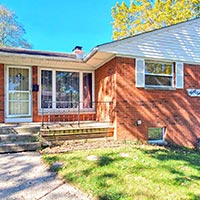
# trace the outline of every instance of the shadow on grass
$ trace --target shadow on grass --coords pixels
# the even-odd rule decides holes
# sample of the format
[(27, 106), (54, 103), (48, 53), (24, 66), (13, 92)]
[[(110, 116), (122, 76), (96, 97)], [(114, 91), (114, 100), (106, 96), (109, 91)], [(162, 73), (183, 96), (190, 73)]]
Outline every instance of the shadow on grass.
[(99, 195), (97, 199), (100, 200), (117, 200), (124, 199), (125, 198), (124, 194), (120, 193), (115, 193), (111, 194), (105, 194)]
[[(198, 183), (200, 178), (200, 174), (198, 175), (188, 175), (187, 173), (187, 169), (192, 168), (198, 171), (200, 171), (200, 155), (198, 150), (187, 149), (187, 148), (177, 146), (174, 146), (165, 148), (149, 149), (139, 149), (144, 153), (155, 159), (157, 159), (162, 162), (167, 161), (167, 162), (174, 161), (179, 161), (183, 162), (178, 169), (175, 169), (174, 167), (170, 165), (164, 164), (164, 168), (170, 172), (171, 174), (175, 174), (176, 176), (172, 181), (173, 185), (182, 186), (188, 186), (192, 183), (200, 184)], [(174, 165), (175, 167), (175, 162)]]
[(60, 159), (59, 155), (57, 155), (49, 156), (48, 154), (44, 156), (43, 157), (44, 161), (48, 163), (50, 165), (54, 163), (59, 161)]
[(107, 156), (101, 156), (97, 163), (97, 165), (101, 167), (106, 166), (112, 163), (113, 161), (113, 159), (111, 157)]
[(144, 153), (150, 155), (152, 157), (161, 161), (167, 161), (171, 160), (182, 161), (187, 162), (191, 167), (195, 169), (200, 170), (200, 151), (177, 146), (172, 146), (161, 149), (161, 148), (149, 150), (143, 149), (144, 150), (140, 149)]

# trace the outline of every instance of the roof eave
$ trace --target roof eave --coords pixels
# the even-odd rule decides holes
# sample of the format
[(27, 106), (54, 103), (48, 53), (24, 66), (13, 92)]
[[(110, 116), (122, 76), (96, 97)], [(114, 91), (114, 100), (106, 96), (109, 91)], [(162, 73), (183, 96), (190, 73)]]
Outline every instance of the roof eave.
[(30, 58), (41, 59), (45, 59), (60, 60), (64, 61), (77, 62), (82, 62), (82, 59), (76, 59), (64, 57), (54, 56), (50, 56), (36, 55), (32, 55), (20, 53), (21, 54), (16, 53), (0, 52), (0, 57), (1, 55), (4, 56), (14, 56), (19, 57)]

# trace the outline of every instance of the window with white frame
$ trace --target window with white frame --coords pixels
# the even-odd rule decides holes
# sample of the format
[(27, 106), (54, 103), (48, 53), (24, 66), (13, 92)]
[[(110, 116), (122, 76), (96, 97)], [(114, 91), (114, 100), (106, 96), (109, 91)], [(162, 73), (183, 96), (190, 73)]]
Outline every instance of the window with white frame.
[(52, 70), (41, 69), (41, 75), (40, 79), (41, 87), (40, 100), (41, 104), (40, 108), (51, 109), (68, 109), (77, 108), (80, 101), (82, 108), (92, 108), (93, 85), (93, 73), (91, 72), (69, 71), (50, 69)]
[(164, 143), (165, 141), (166, 127), (150, 127), (152, 128), (148, 128), (148, 142), (151, 143)]
[(184, 87), (184, 63), (180, 62), (170, 63), (171, 62), (154, 61), (146, 60), (142, 58), (136, 58), (136, 68), (135, 79), (136, 87), (141, 88), (153, 88), (157, 89), (162, 88), (170, 89), (172, 88), (183, 89)]
[(164, 63), (160, 62), (146, 61), (145, 64), (145, 86), (148, 87), (172, 87), (174, 86), (173, 71), (173, 63)]

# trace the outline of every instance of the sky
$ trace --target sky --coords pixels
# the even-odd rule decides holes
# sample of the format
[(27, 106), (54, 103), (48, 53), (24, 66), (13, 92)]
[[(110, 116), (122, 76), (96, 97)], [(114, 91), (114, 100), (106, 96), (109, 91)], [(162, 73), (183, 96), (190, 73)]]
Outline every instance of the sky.
[[(16, 14), (18, 18), (17, 20), (22, 24), (26, 32), (25, 37), (35, 50), (40, 50), (71, 53), (73, 48), (76, 46), (82, 46), (85, 53), (89, 53), (94, 47), (100, 44), (112, 41), (112, 21), (111, 10), (117, 1), (121, 4), (122, 0), (116, 0), (0, 0), (0, 4), (5, 6)], [(130, 0), (125, 0), (129, 5)]]

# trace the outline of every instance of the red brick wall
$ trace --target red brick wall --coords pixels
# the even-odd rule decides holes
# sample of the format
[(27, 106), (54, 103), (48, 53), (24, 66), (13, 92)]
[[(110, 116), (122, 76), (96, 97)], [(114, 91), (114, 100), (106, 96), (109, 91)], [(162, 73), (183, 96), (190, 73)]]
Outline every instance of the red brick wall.
[[(200, 66), (189, 65), (185, 65), (184, 73), (185, 89), (167, 90), (155, 90), (136, 88), (135, 85), (135, 60), (127, 58), (116, 58), (111, 61), (96, 71), (96, 78), (98, 82), (96, 84), (96, 97), (101, 90), (105, 87), (104, 91), (99, 94), (98, 98), (104, 99), (104, 96), (108, 96), (115, 101), (112, 95), (115, 92), (107, 93), (105, 91), (113, 90), (116, 86), (116, 99), (115, 116), (117, 120), (117, 139), (136, 139), (144, 141), (148, 141), (148, 128), (153, 127), (167, 127), (167, 132), (166, 139), (180, 145), (189, 146), (194, 146), (197, 138), (200, 138), (200, 97), (191, 97), (187, 95), (186, 88), (193, 88), (200, 89)], [(114, 70), (116, 75), (116, 85), (111, 87), (107, 80), (112, 77), (115, 77), (114, 72), (109, 77), (108, 72), (111, 68)], [(138, 119), (142, 119), (142, 125), (136, 127), (135, 123)]]
[(5, 88), (4, 79), (5, 81), (4, 76), (4, 64), (0, 64), (0, 70), (1, 74), (0, 79), (0, 121), (1, 123), (4, 122), (4, 113), (5, 103), (4, 105), (5, 99), (5, 97), (4, 86)]
[[(98, 102), (103, 102), (97, 104), (97, 115), (96, 117), (98, 121), (109, 121), (114, 122), (115, 118), (115, 113), (113, 108), (115, 107), (116, 93), (116, 72), (115, 74), (116, 68), (116, 62), (114, 58), (113, 60), (109, 62), (103, 66), (99, 68), (95, 71), (95, 101)], [(107, 102), (112, 102), (111, 104)]]

